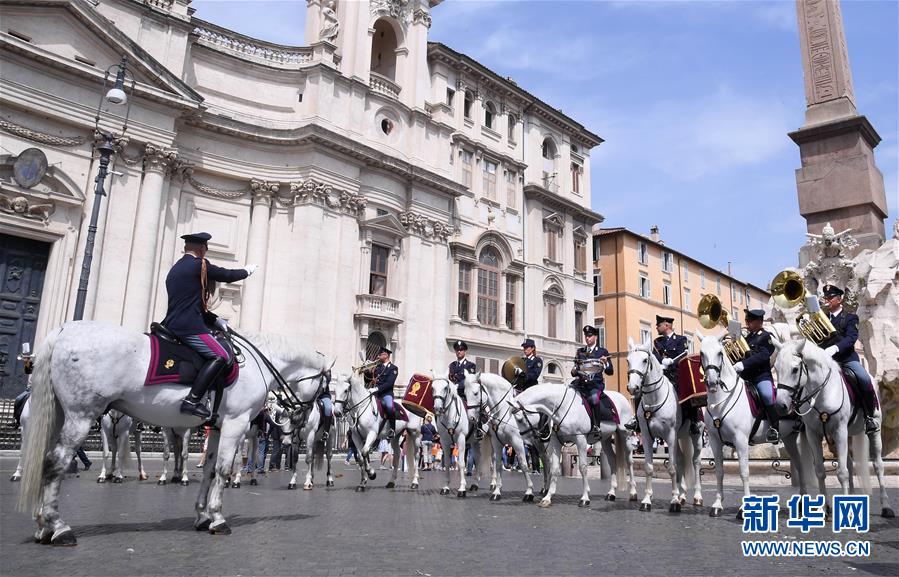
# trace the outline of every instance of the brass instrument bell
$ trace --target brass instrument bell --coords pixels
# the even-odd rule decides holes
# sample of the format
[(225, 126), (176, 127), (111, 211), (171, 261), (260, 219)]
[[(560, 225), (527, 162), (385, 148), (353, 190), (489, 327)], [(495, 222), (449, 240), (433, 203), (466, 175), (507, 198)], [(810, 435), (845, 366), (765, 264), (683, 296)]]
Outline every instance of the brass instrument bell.
[(723, 345), (726, 354), (734, 365), (743, 360), (749, 351), (749, 347), (742, 332), (739, 322), (735, 320), (728, 320), (728, 315), (717, 296), (705, 293), (702, 297), (698, 306), (697, 313), (701, 326), (706, 329), (712, 329), (719, 325), (728, 329), (729, 336), (724, 340)]
[(777, 274), (771, 282), (771, 293), (776, 305), (787, 310), (803, 304), (803, 310), (796, 321), (799, 332), (806, 338), (820, 345), (829, 339), (837, 331), (829, 319), (820, 309), (820, 305), (816, 296), (809, 294), (799, 274), (793, 271), (785, 270)]

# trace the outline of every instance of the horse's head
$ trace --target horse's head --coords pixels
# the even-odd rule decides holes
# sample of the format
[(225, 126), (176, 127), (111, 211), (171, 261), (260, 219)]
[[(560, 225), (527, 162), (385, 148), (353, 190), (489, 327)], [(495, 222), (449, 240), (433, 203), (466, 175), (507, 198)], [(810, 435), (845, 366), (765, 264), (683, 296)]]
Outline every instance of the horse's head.
[(434, 411), (435, 415), (440, 416), (445, 412), (450, 400), (451, 392), (451, 387), (454, 386), (448, 379), (442, 378), (436, 378), (432, 380), (432, 395), (434, 403)]
[(352, 386), (351, 380), (352, 376), (349, 374), (339, 373), (331, 380), (331, 387), (333, 392), (334, 404), (333, 410), (335, 417), (342, 418), (345, 409), (349, 402), (350, 391)]
[(709, 394), (713, 394), (717, 393), (720, 382), (721, 384), (722, 369), (729, 360), (726, 358), (723, 343), (728, 334), (724, 333), (719, 336), (710, 335), (706, 336), (699, 335), (701, 339), (700, 348), (700, 363), (704, 373), (704, 377)]
[(464, 384), (465, 400), (468, 407), (479, 407), (482, 403), (482, 396), (483, 394), (480, 380), (481, 376), (480, 372), (475, 373), (466, 373)]
[(803, 389), (809, 381), (809, 368), (807, 355), (814, 346), (804, 339), (788, 340), (782, 345), (774, 341), (775, 347), (779, 349), (774, 365), (778, 381), (775, 406), (777, 411), (782, 415), (789, 413), (803, 393)]
[(628, 353), (627, 357), (628, 369), (628, 376), (627, 387), (628, 391), (632, 396), (638, 394), (641, 390), (646, 378), (651, 372), (655, 363), (650, 343), (635, 344), (632, 338), (628, 338)]

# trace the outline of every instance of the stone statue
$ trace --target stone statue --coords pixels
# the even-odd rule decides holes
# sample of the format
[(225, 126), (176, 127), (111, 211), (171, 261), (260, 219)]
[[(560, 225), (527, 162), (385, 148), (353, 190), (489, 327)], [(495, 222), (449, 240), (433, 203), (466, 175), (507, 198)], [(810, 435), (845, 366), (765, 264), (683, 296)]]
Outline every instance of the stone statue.
[(322, 19), (322, 26), (320, 30), (320, 40), (325, 40), (331, 42), (335, 41), (339, 33), (340, 25), (336, 11), (336, 0), (329, 0), (324, 6), (321, 11)]

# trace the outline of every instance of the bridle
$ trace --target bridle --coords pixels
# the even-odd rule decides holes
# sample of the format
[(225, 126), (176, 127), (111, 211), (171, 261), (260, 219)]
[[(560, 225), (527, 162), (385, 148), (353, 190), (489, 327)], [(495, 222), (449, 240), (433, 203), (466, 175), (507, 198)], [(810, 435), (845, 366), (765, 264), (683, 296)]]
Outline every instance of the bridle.
[[(434, 396), (435, 408), (435, 413), (439, 418), (447, 413), (449, 402), (451, 383), (446, 379), (440, 378), (433, 381), (440, 381), (446, 383), (445, 389), (442, 396)], [(461, 416), (464, 411), (459, 407), (460, 399), (457, 395), (453, 397), (453, 404), (456, 409), (456, 414), (455, 423), (451, 426), (447, 426), (448, 432), (453, 435), (461, 420)], [(437, 413), (436, 404), (439, 399), (441, 405), (441, 411)]]
[[(778, 383), (778, 388), (782, 388), (790, 393), (791, 405), (791, 410), (795, 411), (798, 416), (803, 417), (814, 409), (818, 414), (822, 422), (826, 422), (831, 414), (839, 412), (845, 402), (845, 388), (841, 388), (843, 393), (840, 406), (834, 411), (827, 412), (819, 410), (815, 405), (818, 396), (831, 379), (833, 368), (832, 366), (828, 367), (828, 373), (819, 386), (813, 391), (803, 396), (801, 396), (805, 387), (802, 383), (803, 372), (806, 377), (806, 385), (809, 381), (810, 376), (807, 364), (802, 354), (794, 353), (794, 356), (800, 359), (800, 364), (799, 375), (795, 386)], [(800, 412), (800, 408), (805, 404), (809, 404), (809, 408), (804, 412)]]
[[(664, 406), (670, 396), (672, 387), (668, 387), (665, 397), (661, 402), (655, 405), (646, 406), (645, 395), (653, 393), (657, 391), (664, 386), (664, 372), (660, 370), (660, 375), (658, 379), (650, 383), (645, 383), (651, 364), (651, 352), (639, 349), (634, 351), (643, 353), (647, 355), (647, 371), (640, 371), (636, 369), (628, 369), (628, 377), (632, 374), (639, 375), (641, 384), (640, 389), (641, 399), (640, 403), (644, 409), (644, 415), (647, 421), (650, 419), (657, 410)], [(654, 387), (656, 388), (648, 389), (646, 387)]]

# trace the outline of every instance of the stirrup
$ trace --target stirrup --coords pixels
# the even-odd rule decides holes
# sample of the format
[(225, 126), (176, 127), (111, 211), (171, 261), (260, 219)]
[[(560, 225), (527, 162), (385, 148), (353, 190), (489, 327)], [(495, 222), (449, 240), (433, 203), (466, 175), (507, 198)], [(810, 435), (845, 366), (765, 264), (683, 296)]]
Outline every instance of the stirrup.
[(865, 434), (868, 435), (877, 433), (880, 429), (880, 427), (876, 420), (872, 417), (868, 416), (869, 417), (865, 417)]
[(625, 428), (632, 431), (637, 431), (639, 428), (639, 424), (637, 419), (636, 416), (629, 421), (624, 425)]
[(182, 402), (180, 408), (180, 412), (184, 414), (188, 414), (196, 416), (206, 420), (210, 419), (212, 415), (209, 410), (201, 400), (192, 400), (186, 397)]
[(780, 442), (780, 438), (779, 431), (773, 427), (769, 427), (769, 429), (766, 436), (766, 440), (768, 443), (777, 444)]

